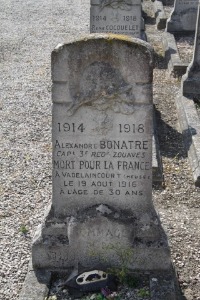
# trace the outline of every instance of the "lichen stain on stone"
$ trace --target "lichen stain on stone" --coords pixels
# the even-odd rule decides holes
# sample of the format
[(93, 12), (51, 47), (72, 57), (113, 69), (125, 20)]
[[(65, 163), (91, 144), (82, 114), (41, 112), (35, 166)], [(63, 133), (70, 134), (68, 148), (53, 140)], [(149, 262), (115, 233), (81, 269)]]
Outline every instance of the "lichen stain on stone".
[(79, 39), (76, 39), (72, 40), (65, 44), (58, 44), (54, 50), (59, 50), (58, 47), (64, 48), (62, 47), (65, 46), (66, 46), (74, 44), (74, 43), (79, 44), (83, 42), (91, 41), (95, 42), (96, 41), (102, 40), (106, 41), (121, 41), (128, 42), (134, 45), (135, 47), (135, 45), (147, 47), (152, 49), (150, 45), (146, 42), (138, 38), (134, 38), (134, 37), (122, 34), (112, 33), (92, 33), (84, 36)]
[(133, 43), (133, 38), (128, 36), (129, 35), (118, 34), (108, 33), (107, 36), (108, 34), (107, 40), (112, 41), (119, 40)]

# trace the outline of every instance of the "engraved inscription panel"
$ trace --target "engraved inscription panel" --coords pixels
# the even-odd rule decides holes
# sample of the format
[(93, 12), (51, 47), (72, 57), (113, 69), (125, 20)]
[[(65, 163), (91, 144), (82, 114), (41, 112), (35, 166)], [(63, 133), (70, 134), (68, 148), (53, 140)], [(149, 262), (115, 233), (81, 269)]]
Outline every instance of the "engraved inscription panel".
[(181, 9), (186, 8), (194, 7), (198, 4), (198, 0), (177, 0), (176, 3), (177, 9)]
[(151, 190), (151, 118), (152, 110), (151, 106), (136, 106), (134, 110), (131, 114), (116, 113), (112, 110), (101, 111), (85, 106), (78, 109), (70, 118), (66, 109), (63, 105), (57, 105), (54, 109), (54, 115), (53, 162), (54, 199), (70, 211), (73, 207), (77, 210), (85, 206), (90, 206), (101, 203), (105, 203), (112, 206), (120, 207), (124, 209), (133, 209), (135, 204), (141, 201), (145, 201)]
[(172, 32), (190, 31), (194, 31), (196, 26), (196, 21), (198, 4), (198, 0), (176, 0), (174, 6), (174, 10), (173, 10), (171, 15), (167, 22), (167, 31)]
[(90, 24), (90, 32), (92, 33), (99, 32), (123, 34), (131, 35), (135, 37), (140, 37), (141, 29), (141, 1), (135, 3), (131, 0), (125, 0), (123, 1), (98, 1), (91, 5)]

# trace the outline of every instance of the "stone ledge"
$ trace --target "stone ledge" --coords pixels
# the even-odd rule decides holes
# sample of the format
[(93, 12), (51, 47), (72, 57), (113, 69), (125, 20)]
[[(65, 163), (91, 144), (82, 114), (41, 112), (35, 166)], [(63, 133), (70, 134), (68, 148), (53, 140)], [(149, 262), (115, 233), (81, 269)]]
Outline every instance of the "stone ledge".
[(188, 153), (188, 156), (191, 167), (194, 180), (196, 186), (200, 188), (200, 121), (194, 104), (193, 100), (190, 99), (179, 94), (176, 100), (177, 112), (178, 114), (180, 125), (182, 132), (186, 149)]
[(164, 49), (166, 59), (168, 63), (168, 69), (170, 73), (171, 74), (175, 77), (180, 77), (187, 72), (186, 71), (186, 70), (188, 66), (188, 63), (183, 63), (180, 58), (176, 43), (175, 39), (173, 34), (166, 32), (165, 32), (162, 37), (163, 51)]
[(163, 4), (161, 1), (156, 1), (158, 0), (154, 1), (154, 6), (153, 4), (154, 10), (156, 21), (156, 25), (158, 30), (160, 30), (165, 29), (166, 25), (167, 17), (164, 11)]
[(47, 271), (42, 270), (34, 271), (32, 265), (32, 259), (31, 257), (28, 270), (23, 286), (22, 290), (19, 296), (19, 300), (43, 300), (48, 296), (51, 278), (51, 273)]

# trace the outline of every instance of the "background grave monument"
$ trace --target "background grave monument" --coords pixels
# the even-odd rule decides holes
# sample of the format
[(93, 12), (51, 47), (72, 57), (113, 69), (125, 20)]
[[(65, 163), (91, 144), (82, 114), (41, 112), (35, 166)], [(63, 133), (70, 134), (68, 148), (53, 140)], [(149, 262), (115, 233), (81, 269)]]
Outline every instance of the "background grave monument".
[[(53, 192), (52, 205), (43, 224), (39, 227), (35, 236), (32, 250), (33, 264), (34, 268), (44, 268), (50, 270), (62, 270), (79, 265), (89, 268), (102, 264), (101, 252), (106, 246), (115, 245), (134, 250), (129, 264), (130, 269), (151, 270), (167, 270), (170, 266), (170, 257), (167, 241), (152, 203), (152, 133), (153, 129), (152, 78), (152, 50), (148, 44), (140, 40), (129, 37), (119, 37), (107, 34), (94, 34), (75, 42), (59, 46), (52, 52), (52, 74), (53, 86), (52, 90), (53, 108)], [(109, 264), (114, 265), (120, 264), (114, 252), (104, 251), (104, 257)], [(97, 255), (91, 257), (91, 251)]]
[(199, 100), (200, 95), (200, 29), (199, 10), (199, 6), (198, 9), (198, 15), (197, 19), (196, 30), (194, 48), (194, 52), (192, 61), (190, 65), (188, 66), (186, 74), (182, 77), (182, 92), (184, 96), (190, 95), (197, 96), (197, 97), (200, 103), (200, 99)]
[(91, 0), (90, 19), (90, 33), (109, 33), (124, 34), (133, 36), (133, 37), (145, 39), (144, 30), (144, 21), (141, 15), (142, 6), (141, 5), (141, 0)]
[(180, 95), (177, 96), (176, 101), (177, 110), (180, 122), (180, 124), (184, 140), (185, 147), (187, 150), (189, 160), (193, 176), (194, 182), (196, 186), (200, 187), (200, 133), (199, 114), (198, 114), (195, 102), (193, 100), (200, 103), (200, 22), (199, 18), (200, 14), (200, 6), (199, 4), (198, 11), (195, 39), (194, 48), (193, 58), (191, 64), (188, 66), (186, 74), (182, 78)]
[(175, 0), (174, 7), (174, 8), (169, 19), (168, 18), (167, 23), (166, 30), (169, 32), (193, 32), (195, 31), (196, 23), (197, 12), (198, 2), (200, 0)]

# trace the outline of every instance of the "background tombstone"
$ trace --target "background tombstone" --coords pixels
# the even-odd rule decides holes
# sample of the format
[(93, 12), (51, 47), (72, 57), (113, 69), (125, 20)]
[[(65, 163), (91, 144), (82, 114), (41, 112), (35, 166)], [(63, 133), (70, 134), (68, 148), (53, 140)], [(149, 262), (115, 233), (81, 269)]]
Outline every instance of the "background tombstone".
[[(32, 250), (33, 264), (34, 268), (45, 268), (51, 270), (62, 270), (81, 264), (88, 269), (101, 264), (101, 251), (104, 251), (104, 257), (109, 264), (115, 265), (120, 264), (115, 252), (105, 251), (105, 247), (113, 245), (122, 249), (132, 248), (133, 252), (129, 266), (132, 269), (149, 270), (168, 269), (170, 265), (170, 256), (166, 238), (152, 204), (152, 118), (153, 113), (152, 96), (152, 50), (148, 44), (140, 40), (129, 37), (118, 39), (112, 35), (104, 34), (94, 34), (73, 43), (58, 46), (52, 53), (53, 107), (53, 193), (52, 206), (43, 224), (36, 233)], [(96, 255), (91, 257), (91, 251)]]
[(200, 103), (200, 55), (200, 23), (199, 16), (200, 5), (198, 8), (198, 12), (196, 28), (195, 41), (194, 46), (194, 50), (193, 59), (190, 65), (188, 66), (186, 74), (182, 77), (182, 92), (184, 96), (191, 95), (196, 96)]
[(90, 19), (90, 33), (109, 33), (124, 34), (133, 36), (133, 37), (145, 39), (144, 30), (144, 21), (141, 15), (142, 8), (141, 4), (141, 0), (91, 0)]
[(174, 8), (169, 19), (168, 18), (167, 23), (166, 30), (169, 32), (190, 32), (195, 31), (196, 23), (197, 12), (198, 2), (200, 0), (175, 0), (174, 7)]

